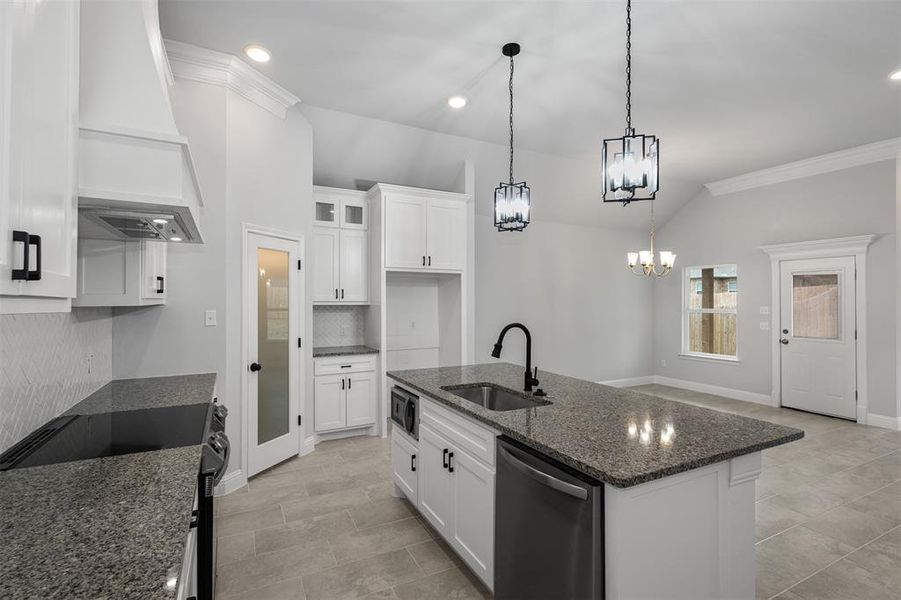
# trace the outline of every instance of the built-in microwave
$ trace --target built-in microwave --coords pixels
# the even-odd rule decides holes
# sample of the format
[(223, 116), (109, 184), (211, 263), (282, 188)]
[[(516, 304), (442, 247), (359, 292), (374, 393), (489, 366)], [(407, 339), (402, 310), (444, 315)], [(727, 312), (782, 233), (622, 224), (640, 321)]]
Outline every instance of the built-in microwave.
[(391, 393), (391, 419), (409, 435), (418, 440), (418, 419), (417, 408), (419, 397), (399, 387), (393, 386)]

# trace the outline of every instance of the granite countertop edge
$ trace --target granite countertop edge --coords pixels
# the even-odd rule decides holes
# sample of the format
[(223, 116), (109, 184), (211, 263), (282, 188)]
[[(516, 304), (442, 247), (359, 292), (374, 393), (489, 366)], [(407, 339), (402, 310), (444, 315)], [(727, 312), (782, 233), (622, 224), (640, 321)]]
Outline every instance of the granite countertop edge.
[[(782, 426), (787, 430), (792, 430), (784, 436), (720, 452), (654, 471), (645, 471), (633, 477), (622, 477), (605, 472), (572, 457), (508, 427), (502, 423), (466, 406), (466, 400), (457, 401), (441, 396), (448, 391), (438, 388), (438, 392), (433, 388), (415, 383), (403, 375), (404, 371), (387, 371), (387, 376), (441, 404), (487, 425), (503, 434), (594, 478), (617, 488), (627, 488), (699, 468), (801, 439), (805, 436), (803, 430)], [(650, 397), (655, 396), (641, 394)]]
[(359, 355), (378, 354), (380, 350), (366, 345), (348, 345), (346, 346), (314, 346), (312, 352), (313, 358), (340, 356), (348, 356)]

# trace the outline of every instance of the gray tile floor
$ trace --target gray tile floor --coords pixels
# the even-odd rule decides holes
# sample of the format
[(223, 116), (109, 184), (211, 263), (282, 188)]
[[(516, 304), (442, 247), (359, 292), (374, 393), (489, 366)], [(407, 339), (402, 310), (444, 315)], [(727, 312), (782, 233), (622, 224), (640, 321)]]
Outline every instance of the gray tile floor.
[[(221, 599), (287, 600), (353, 598), (406, 600), (490, 598), (490, 594), (405, 501), (391, 498), (388, 440), (366, 437), (321, 443), (313, 454), (286, 462), (252, 479), (248, 486), (218, 500), (219, 556), (217, 597)], [(757, 486), (758, 598), (805, 599), (888, 599), (901, 597), (901, 433), (785, 409), (777, 409), (653, 384), (636, 388), (652, 395), (800, 427), (808, 433), (804, 440), (764, 452), (764, 469)]]

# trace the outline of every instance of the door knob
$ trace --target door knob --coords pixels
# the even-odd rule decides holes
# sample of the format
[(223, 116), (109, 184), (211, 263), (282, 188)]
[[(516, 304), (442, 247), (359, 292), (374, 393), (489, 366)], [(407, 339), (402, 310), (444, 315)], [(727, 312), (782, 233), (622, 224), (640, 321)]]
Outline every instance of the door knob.
[(254, 362), (250, 364), (250, 371), (253, 372), (257, 372), (261, 370), (262, 369), (262, 365), (258, 363)]
[(781, 340), (780, 338), (780, 343), (784, 345), (788, 345), (789, 344), (789, 340), (782, 338)]

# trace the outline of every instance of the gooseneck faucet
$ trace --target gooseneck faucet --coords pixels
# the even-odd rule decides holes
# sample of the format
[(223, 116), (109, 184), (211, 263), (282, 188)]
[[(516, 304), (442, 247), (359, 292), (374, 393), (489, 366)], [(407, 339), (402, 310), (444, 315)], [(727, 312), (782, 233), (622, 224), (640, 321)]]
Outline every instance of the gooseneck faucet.
[(500, 358), (504, 337), (511, 328), (517, 328), (522, 330), (526, 339), (526, 369), (524, 375), (524, 390), (528, 392), (532, 391), (534, 385), (538, 385), (537, 372), (537, 366), (533, 375), (532, 371), (531, 356), (531, 336), (527, 327), (520, 323), (512, 323), (505, 326), (501, 331), (491, 354), (495, 358)]

